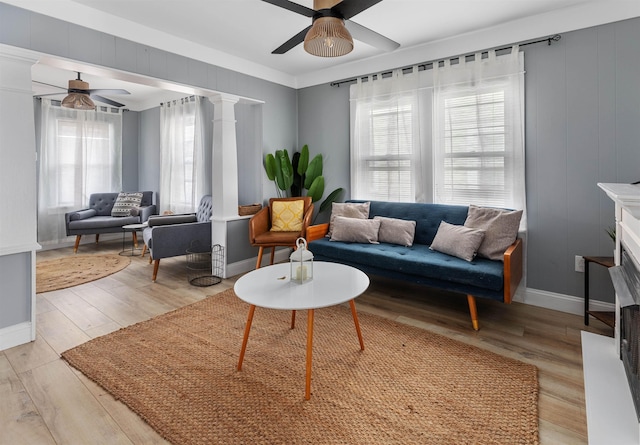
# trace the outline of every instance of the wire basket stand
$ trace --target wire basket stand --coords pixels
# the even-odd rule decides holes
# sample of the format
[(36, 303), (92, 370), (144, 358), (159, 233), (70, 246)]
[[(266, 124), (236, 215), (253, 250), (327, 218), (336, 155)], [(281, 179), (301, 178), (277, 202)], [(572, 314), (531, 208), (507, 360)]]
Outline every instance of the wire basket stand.
[(202, 287), (214, 285), (221, 282), (223, 269), (223, 247), (218, 244), (214, 245), (207, 251), (205, 247), (201, 246), (199, 242), (194, 241), (186, 251), (187, 263), (188, 280), (191, 285)]

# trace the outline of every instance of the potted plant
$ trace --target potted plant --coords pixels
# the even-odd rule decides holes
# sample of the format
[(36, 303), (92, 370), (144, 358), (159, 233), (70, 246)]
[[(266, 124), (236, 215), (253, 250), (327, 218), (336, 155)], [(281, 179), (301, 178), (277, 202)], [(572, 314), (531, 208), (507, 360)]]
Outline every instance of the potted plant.
[[(274, 182), (278, 197), (293, 196), (310, 196), (313, 202), (319, 201), (324, 194), (323, 159), (322, 154), (318, 154), (310, 160), (308, 145), (304, 144), (300, 152), (295, 152), (291, 159), (287, 150), (276, 150), (275, 155), (270, 153), (266, 155), (264, 165), (268, 179)], [(318, 213), (326, 211), (339, 197), (343, 191), (341, 187), (332, 191), (321, 204)]]

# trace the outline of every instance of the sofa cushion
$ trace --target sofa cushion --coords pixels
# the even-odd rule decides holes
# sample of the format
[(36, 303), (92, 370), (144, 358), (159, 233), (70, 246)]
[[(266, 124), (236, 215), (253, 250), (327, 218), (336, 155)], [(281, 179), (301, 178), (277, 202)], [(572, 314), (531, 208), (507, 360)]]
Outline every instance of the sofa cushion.
[(453, 225), (442, 221), (430, 248), (440, 252), (458, 257), (467, 261), (472, 261), (476, 256), (485, 234), (484, 230), (471, 228), (459, 225)]
[(93, 217), (97, 215), (97, 211), (94, 209), (83, 209), (85, 210), (80, 210), (69, 214), (69, 220), (72, 221), (86, 219)]
[(271, 207), (271, 231), (300, 231), (302, 228), (302, 223), (304, 207), (304, 201), (302, 200), (278, 201), (274, 200)]
[(333, 261), (358, 267), (365, 269), (369, 266), (390, 271), (392, 278), (404, 279), (411, 278), (415, 280), (423, 278), (440, 283), (450, 282), (460, 286), (456, 288), (472, 287), (479, 289), (487, 289), (488, 294), (495, 294), (501, 298), (501, 292), (504, 282), (503, 273), (503, 263), (478, 257), (472, 262), (432, 250), (428, 246), (414, 243), (412, 247), (408, 247), (386, 243), (374, 244), (333, 242), (326, 238), (322, 238), (309, 243), (309, 249), (314, 255), (314, 260), (323, 261)]
[(197, 222), (196, 214), (176, 214), (174, 215), (154, 215), (150, 217), (147, 221), (147, 225), (150, 227), (162, 225), (167, 225), (187, 223)]
[(88, 233), (100, 233), (94, 231), (96, 230), (110, 228), (120, 228), (124, 225), (140, 223), (138, 217), (131, 216), (115, 218), (110, 216), (95, 216), (91, 218), (80, 220), (74, 220), (69, 222), (69, 229), (76, 231), (88, 231)]
[(334, 203), (332, 205), (332, 210), (328, 232), (326, 236), (330, 238), (332, 234), (335, 217), (340, 216), (350, 218), (365, 219), (369, 218), (370, 202), (364, 202), (354, 203), (350, 202), (346, 203)]
[(368, 219), (350, 218), (337, 215), (334, 219), (334, 225), (331, 237), (331, 241), (337, 241), (361, 243), (378, 243), (378, 236), (381, 220)]
[(401, 219), (379, 216), (375, 216), (374, 219), (381, 221), (378, 237), (378, 241), (401, 245), (409, 247), (412, 246), (415, 233), (416, 222)]
[(512, 211), (503, 209), (480, 207), (470, 204), (467, 218), (464, 224), (467, 227), (481, 229), (485, 231), (484, 239), (478, 250), (478, 255), (489, 259), (503, 261), (504, 253), (507, 248), (516, 240), (523, 211), (519, 210)]
[(143, 193), (141, 192), (120, 192), (115, 202), (111, 211), (111, 216), (116, 217), (125, 217), (132, 216), (131, 211), (133, 209), (138, 209), (142, 201)]

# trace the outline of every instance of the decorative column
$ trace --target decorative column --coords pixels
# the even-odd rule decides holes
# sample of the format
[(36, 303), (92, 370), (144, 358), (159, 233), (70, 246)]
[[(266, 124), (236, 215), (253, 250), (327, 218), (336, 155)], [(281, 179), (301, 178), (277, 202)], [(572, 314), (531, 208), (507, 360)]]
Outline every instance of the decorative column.
[(236, 134), (235, 104), (240, 100), (237, 96), (221, 93), (208, 98), (214, 105), (213, 134), (212, 161), (212, 243), (222, 245), (224, 256), (222, 277), (227, 278), (228, 236), (228, 222), (238, 217), (238, 168)]
[(35, 251), (40, 248), (37, 242), (37, 213), (36, 156), (34, 114), (31, 81), (31, 67), (37, 60), (35, 53), (6, 45), (0, 45), (0, 209), (0, 280), (2, 284), (0, 291), (0, 350), (35, 340)]
[(238, 216), (238, 168), (236, 134), (235, 103), (240, 99), (236, 96), (221, 93), (208, 99), (214, 104), (212, 174), (212, 187), (216, 197), (213, 201), (213, 217), (224, 219)]

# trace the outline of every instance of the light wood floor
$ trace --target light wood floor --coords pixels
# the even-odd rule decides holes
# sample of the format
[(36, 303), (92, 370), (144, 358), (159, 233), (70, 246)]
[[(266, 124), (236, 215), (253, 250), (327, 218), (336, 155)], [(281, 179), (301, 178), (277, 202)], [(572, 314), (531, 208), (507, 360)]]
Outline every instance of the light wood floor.
[[(235, 279), (226, 279), (214, 286), (199, 288), (188, 284), (184, 257), (162, 260), (157, 282), (151, 283), (152, 267), (145, 258), (134, 257), (129, 267), (109, 277), (73, 288), (37, 295), (37, 338), (35, 342), (0, 352), (0, 445), (30, 444), (161, 444), (166, 442), (126, 407), (60, 359), (60, 353), (93, 338), (199, 300), (232, 287)], [(536, 365), (539, 370), (540, 394), (539, 400), (540, 436), (541, 444), (586, 444), (587, 440), (580, 333), (585, 328), (581, 317), (516, 303), (509, 305), (478, 299), (480, 332), (471, 330), (466, 297), (428, 294), (426, 289), (373, 278), (370, 289), (356, 301), (359, 310), (374, 313), (451, 337), (461, 341)], [(81, 245), (79, 254), (116, 253), (122, 246), (118, 242)], [(38, 252), (38, 261), (74, 254), (70, 248)], [(612, 336), (612, 330), (594, 319), (588, 331)]]

